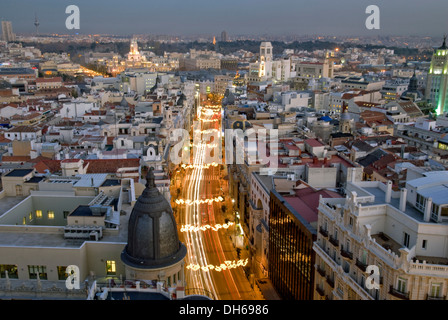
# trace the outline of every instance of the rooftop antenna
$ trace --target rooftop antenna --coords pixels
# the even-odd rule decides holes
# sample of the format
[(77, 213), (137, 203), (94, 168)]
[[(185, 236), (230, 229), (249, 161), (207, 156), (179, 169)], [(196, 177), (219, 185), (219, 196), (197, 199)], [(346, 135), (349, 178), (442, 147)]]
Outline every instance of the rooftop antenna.
[(38, 28), (40, 24), (37, 17), (37, 15), (35, 12), (35, 19), (34, 24), (36, 28), (36, 35), (39, 35)]

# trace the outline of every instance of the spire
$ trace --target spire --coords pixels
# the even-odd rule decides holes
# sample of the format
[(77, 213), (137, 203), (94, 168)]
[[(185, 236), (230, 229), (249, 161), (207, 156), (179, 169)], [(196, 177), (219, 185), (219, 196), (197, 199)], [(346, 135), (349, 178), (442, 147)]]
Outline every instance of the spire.
[(447, 48), (446, 41), (447, 37), (446, 33), (444, 36), (444, 40), (442, 46), (438, 49), (446, 50)]
[(155, 182), (154, 168), (152, 166), (148, 171), (147, 175), (146, 176), (146, 187), (148, 188), (152, 188), (156, 187)]

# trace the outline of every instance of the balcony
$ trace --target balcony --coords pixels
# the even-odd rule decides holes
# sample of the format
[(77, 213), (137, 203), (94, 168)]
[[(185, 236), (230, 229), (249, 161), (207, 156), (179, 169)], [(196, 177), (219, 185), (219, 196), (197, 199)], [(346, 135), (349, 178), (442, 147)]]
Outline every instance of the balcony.
[(357, 258), (355, 264), (361, 271), (366, 272), (367, 264), (365, 264), (358, 259)]
[(333, 245), (337, 247), (339, 246), (339, 240), (336, 239), (331, 236), (329, 236), (329, 242)]
[(319, 229), (319, 233), (323, 236), (327, 238), (328, 238), (328, 230), (324, 230), (321, 226)]
[(340, 252), (342, 257), (345, 258), (352, 260), (353, 258), (353, 253), (345, 250), (341, 247), (341, 251)]
[(316, 291), (321, 297), (325, 296), (325, 294), (324, 290), (317, 285), (316, 287)]
[(446, 300), (446, 296), (438, 297), (434, 296), (430, 296), (429, 293), (426, 298), (426, 300)]
[(327, 282), (331, 288), (334, 288), (335, 284), (334, 283), (334, 279), (332, 279), (328, 276), (327, 275), (326, 280)]
[(324, 269), (323, 269), (318, 266), (316, 270), (322, 277), (325, 277), (326, 273)]
[(396, 289), (391, 285), (390, 287), (389, 294), (393, 295), (393, 296), (398, 298), (401, 299), (405, 300), (409, 300), (409, 296), (410, 296), (409, 292), (404, 293)]

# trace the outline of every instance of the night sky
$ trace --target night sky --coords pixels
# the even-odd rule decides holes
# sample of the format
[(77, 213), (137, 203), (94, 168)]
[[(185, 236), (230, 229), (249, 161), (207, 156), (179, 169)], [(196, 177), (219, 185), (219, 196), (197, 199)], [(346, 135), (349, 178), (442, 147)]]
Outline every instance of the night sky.
[[(175, 35), (214, 34), (218, 35), (225, 29), (230, 36), (234, 34), (257, 35), (261, 34), (278, 35), (306, 34), (311, 35), (319, 34), (326, 35), (417, 35), (440, 36), (448, 32), (448, 0), (321, 0), (207, 0), (84, 0), (80, 1), (68, 0), (0, 0), (0, 18), (11, 21), (15, 33), (34, 33), (34, 16), (36, 12), (40, 22), (39, 33), (59, 33), (64, 34), (78, 32), (82, 34), (115, 34), (119, 35), (142, 34), (168, 34)], [(80, 30), (76, 31), (65, 29), (65, 21), (68, 16), (64, 9), (69, 5), (77, 5), (80, 10)], [(368, 30), (365, 26), (365, 21), (369, 15), (364, 12), (369, 5), (377, 5), (380, 9), (380, 30)]]

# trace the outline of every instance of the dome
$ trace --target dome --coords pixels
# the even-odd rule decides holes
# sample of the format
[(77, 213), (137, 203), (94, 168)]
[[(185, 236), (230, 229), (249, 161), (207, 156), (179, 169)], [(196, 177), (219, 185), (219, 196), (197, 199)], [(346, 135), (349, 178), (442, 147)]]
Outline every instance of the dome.
[(122, 261), (126, 264), (136, 268), (148, 269), (165, 267), (177, 263), (185, 257), (187, 251), (185, 246), (179, 241), (176, 222), (169, 203), (156, 187), (153, 168), (148, 171), (146, 187), (142, 194), (137, 200), (132, 211), (129, 219), (128, 232), (128, 242), (121, 255)]

